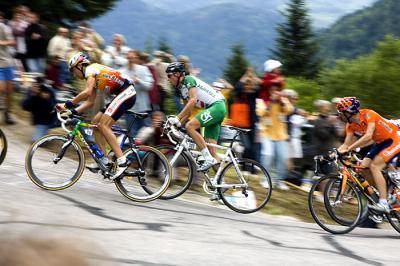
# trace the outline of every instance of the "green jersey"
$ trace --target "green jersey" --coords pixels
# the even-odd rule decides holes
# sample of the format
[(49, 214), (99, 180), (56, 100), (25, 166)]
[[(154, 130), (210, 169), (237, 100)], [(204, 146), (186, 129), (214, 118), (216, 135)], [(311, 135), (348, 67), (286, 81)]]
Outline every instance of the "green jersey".
[(220, 92), (216, 90), (206, 83), (195, 77), (188, 75), (183, 79), (181, 87), (179, 88), (181, 96), (184, 100), (189, 100), (189, 89), (196, 88), (196, 107), (206, 109), (214, 103), (218, 101), (224, 101), (224, 96)]

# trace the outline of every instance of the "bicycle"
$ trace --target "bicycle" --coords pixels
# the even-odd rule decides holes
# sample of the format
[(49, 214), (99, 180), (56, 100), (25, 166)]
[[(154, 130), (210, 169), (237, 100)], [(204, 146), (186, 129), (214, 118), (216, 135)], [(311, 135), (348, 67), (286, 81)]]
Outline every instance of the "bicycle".
[[(227, 126), (229, 129), (237, 131), (229, 147), (207, 143), (207, 146), (217, 148), (226, 152), (223, 154), (219, 154), (221, 161), (220, 165), (214, 168), (217, 168), (215, 176), (211, 178), (206, 171), (204, 175), (203, 189), (207, 194), (216, 195), (221, 199), (226, 206), (235, 211), (241, 213), (251, 213), (259, 210), (265, 206), (270, 198), (272, 191), (271, 179), (267, 170), (259, 163), (253, 160), (244, 158), (240, 160), (232, 150), (233, 144), (238, 137), (240, 133), (248, 133), (250, 130)], [(201, 153), (196, 150), (196, 145), (192, 139), (186, 134), (184, 129), (173, 126), (168, 121), (164, 123), (164, 133), (174, 145), (167, 144), (156, 146), (162, 153), (167, 155), (171, 166), (173, 170), (173, 177), (169, 188), (159, 199), (173, 199), (183, 194), (191, 185), (193, 181), (195, 171), (201, 162)], [(270, 186), (266, 188), (262, 187), (258, 184), (265, 180)]]
[[(110, 176), (116, 166), (115, 162), (109, 167), (103, 164), (96, 154), (98, 148), (89, 143), (88, 139), (92, 132), (97, 126), (84, 122), (84, 117), (73, 115), (72, 119), (62, 119), (60, 113), (56, 113), (63, 129), (68, 134), (50, 134), (39, 139), (32, 144), (26, 153), (25, 164), (26, 170), (31, 181), (38, 186), (44, 189), (53, 191), (66, 189), (76, 183), (83, 173), (85, 166), (85, 155), (82, 149), (82, 145), (88, 149), (90, 155), (99, 166), (101, 175), (106, 179)], [(134, 139), (129, 137), (130, 142), (130, 147), (124, 151), (124, 155), (129, 159), (130, 165), (122, 175), (113, 181), (121, 194), (131, 200), (139, 202), (147, 202), (156, 199), (166, 191), (170, 182), (172, 175), (171, 169), (165, 156), (155, 148), (148, 146), (139, 146), (135, 144)], [(160, 168), (158, 172), (152, 171), (154, 163)], [(131, 112), (135, 115), (142, 118), (147, 114)], [(143, 185), (147, 190), (146, 194), (143, 191)], [(72, 127), (72, 130), (67, 129), (68, 126)], [(59, 167), (63, 163), (64, 167)], [(151, 189), (151, 193), (147, 192)], [(53, 169), (56, 166), (59, 168)]]
[(7, 152), (8, 147), (8, 143), (5, 135), (3, 131), (0, 128), (0, 165), (2, 164), (5, 159)]
[(321, 163), (326, 162), (333, 163), (336, 167), (336, 173), (331, 173), (323, 176), (314, 183), (309, 193), (308, 199), (308, 203), (311, 214), (316, 223), (326, 231), (335, 234), (344, 234), (349, 232), (362, 223), (369, 217), (373, 220), (379, 223), (385, 219), (391, 224), (394, 229), (400, 233), (400, 183), (389, 177), (389, 172), (387, 168), (384, 172), (384, 176), (387, 181), (389, 200), (391, 207), (391, 212), (388, 214), (382, 214), (368, 207), (370, 205), (376, 205), (378, 201), (379, 195), (378, 191), (365, 180), (363, 176), (358, 172), (364, 168), (358, 164), (362, 161), (353, 153), (343, 155), (334, 150), (328, 157), (320, 156), (315, 157), (317, 168)]

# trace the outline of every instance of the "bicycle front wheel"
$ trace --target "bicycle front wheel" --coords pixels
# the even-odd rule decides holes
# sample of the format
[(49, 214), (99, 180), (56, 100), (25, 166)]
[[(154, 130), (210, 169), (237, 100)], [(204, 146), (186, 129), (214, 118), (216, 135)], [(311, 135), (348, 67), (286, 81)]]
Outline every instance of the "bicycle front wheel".
[(0, 165), (2, 164), (6, 156), (8, 145), (7, 140), (5, 136), (5, 135), (1, 129), (0, 130)]
[(233, 162), (231, 162), (225, 167), (217, 181), (218, 186), (217, 191), (224, 204), (234, 211), (241, 213), (251, 213), (259, 210), (266, 205), (271, 196), (272, 190), (272, 185), (270, 176), (267, 170), (259, 163), (253, 160), (247, 159), (237, 159), (237, 168)]
[(167, 191), (159, 198), (167, 200), (175, 198), (183, 194), (190, 186), (192, 182), (194, 173), (193, 166), (189, 157), (184, 151), (172, 162), (171, 161), (175, 156), (177, 151), (173, 145), (167, 144), (156, 146), (158, 150), (166, 156), (170, 164), (172, 172), (172, 179)]
[(348, 182), (347, 181), (344, 192), (341, 188), (342, 180), (336, 174), (322, 177), (314, 183), (309, 193), (308, 202), (310, 211), (313, 218), (320, 227), (329, 232), (335, 234), (344, 234), (353, 230), (358, 224), (361, 218), (361, 214), (363, 213), (363, 205), (360, 193), (352, 183)]
[(154, 148), (149, 146), (138, 146), (133, 149), (129, 149), (123, 153), (131, 163), (127, 170), (125, 172), (125, 177), (114, 180), (119, 191), (126, 197), (131, 200), (138, 202), (146, 202), (154, 200), (158, 198), (168, 189), (172, 176), (172, 172), (167, 159), (161, 152)]
[(48, 190), (61, 190), (71, 186), (78, 181), (84, 171), (85, 159), (84, 154), (81, 147), (75, 140), (71, 140), (66, 136), (58, 134), (50, 134), (39, 139), (30, 146), (26, 154), (25, 163), (25, 168), (29, 177), (33, 183), (42, 188)]

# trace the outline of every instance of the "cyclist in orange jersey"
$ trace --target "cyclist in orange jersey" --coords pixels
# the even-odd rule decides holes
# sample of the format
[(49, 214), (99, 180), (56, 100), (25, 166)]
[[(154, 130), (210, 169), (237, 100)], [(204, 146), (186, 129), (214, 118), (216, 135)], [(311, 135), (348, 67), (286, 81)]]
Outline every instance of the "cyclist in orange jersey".
[(360, 101), (355, 97), (345, 97), (340, 100), (336, 106), (338, 112), (341, 119), (347, 122), (346, 127), (346, 137), (344, 142), (338, 149), (339, 153), (344, 153), (359, 147), (364, 147), (373, 143), (372, 147), (363, 160), (361, 165), (365, 167), (369, 167), (369, 171), (363, 171), (367, 178), (371, 173), (374, 180), (380, 196), (377, 206), (370, 206), (370, 208), (387, 213), (391, 211), (387, 201), (387, 192), (386, 183), (382, 171), (390, 161), (400, 153), (400, 139), (397, 133), (397, 126), (391, 123), (374, 111), (369, 109), (360, 109)]
[[(92, 107), (95, 102), (97, 90), (101, 90), (116, 97), (94, 116), (92, 123), (97, 125), (97, 129), (94, 132), (96, 142), (105, 155), (105, 146), (107, 142), (114, 152), (117, 158), (117, 168), (110, 179), (114, 179), (120, 176), (128, 166), (128, 162), (121, 149), (111, 128), (114, 123), (123, 115), (125, 111), (129, 109), (135, 104), (136, 98), (136, 92), (133, 86), (133, 81), (119, 72), (106, 66), (94, 63), (93, 65), (84, 53), (79, 52), (72, 56), (69, 62), (69, 69), (77, 79), (86, 79), (86, 88), (80, 93), (72, 99), (64, 104), (58, 104), (57, 109), (61, 111), (68, 110), (61, 114), (68, 118), (71, 114), (79, 114)], [(104, 165), (110, 164), (106, 155), (100, 159)], [(75, 109), (73, 107), (83, 100), (87, 100)]]

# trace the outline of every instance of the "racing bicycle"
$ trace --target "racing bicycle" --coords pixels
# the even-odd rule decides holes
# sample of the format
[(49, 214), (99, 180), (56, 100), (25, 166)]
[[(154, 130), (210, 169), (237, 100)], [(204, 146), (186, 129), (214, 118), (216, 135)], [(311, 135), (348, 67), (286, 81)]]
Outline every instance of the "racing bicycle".
[[(262, 209), (267, 203), (270, 198), (272, 191), (271, 179), (267, 170), (259, 163), (253, 160), (244, 158), (238, 158), (232, 148), (233, 144), (239, 136), (240, 133), (247, 133), (251, 130), (228, 126), (227, 128), (236, 132), (229, 146), (224, 146), (207, 143), (207, 146), (213, 147), (225, 153), (218, 153), (221, 160), (219, 166), (214, 167), (216, 173), (214, 177), (210, 177), (209, 172), (204, 173), (203, 189), (206, 193), (221, 199), (226, 206), (235, 211), (241, 213), (251, 213)], [(174, 126), (167, 120), (164, 124), (163, 134), (166, 134), (172, 144), (159, 145), (156, 148), (166, 155), (169, 160), (173, 173), (173, 177), (169, 188), (159, 199), (173, 199), (183, 194), (190, 187), (193, 182), (196, 170), (204, 159), (202, 157), (200, 152), (196, 149), (196, 145), (191, 137), (189, 137), (183, 128)], [(263, 181), (269, 185), (264, 187), (259, 184)]]
[[(109, 178), (116, 166), (115, 157), (113, 163), (109, 166), (104, 165), (98, 157), (98, 148), (89, 143), (91, 134), (97, 126), (84, 122), (83, 117), (74, 115), (69, 119), (63, 119), (58, 111), (57, 116), (61, 123), (62, 127), (68, 134), (50, 134), (39, 139), (32, 144), (26, 153), (25, 166), (28, 175), (32, 182), (43, 189), (55, 191), (65, 189), (71, 186), (77, 182), (83, 173), (85, 166), (85, 154), (83, 151), (82, 146), (87, 148), (89, 154), (99, 166), (101, 175), (106, 179)], [(131, 200), (139, 202), (147, 202), (156, 199), (166, 191), (170, 182), (172, 175), (170, 166), (166, 158), (161, 152), (154, 148), (149, 146), (136, 145), (133, 138), (129, 137), (129, 148), (124, 151), (124, 154), (130, 162), (129, 166), (121, 176), (113, 181), (121, 194)], [(131, 112), (136, 116), (143, 119), (148, 114)], [(154, 165), (157, 165), (157, 171), (154, 171)], [(142, 190), (143, 186), (147, 190)]]
[(329, 232), (335, 234), (344, 234), (349, 232), (369, 218), (375, 222), (380, 223), (386, 220), (391, 224), (394, 229), (400, 233), (400, 172), (396, 171), (393, 164), (383, 171), (386, 181), (388, 190), (388, 201), (391, 208), (390, 213), (386, 214), (381, 213), (369, 207), (377, 204), (379, 196), (379, 192), (371, 185), (365, 179), (361, 174), (361, 170), (366, 168), (360, 166), (360, 160), (355, 153), (350, 153), (346, 155), (340, 154), (334, 149), (329, 156), (315, 156), (316, 165), (316, 169), (321, 169), (320, 165), (326, 163), (333, 165), (336, 170), (318, 179), (313, 185), (309, 193), (308, 200), (309, 209), (313, 218), (320, 227)]

